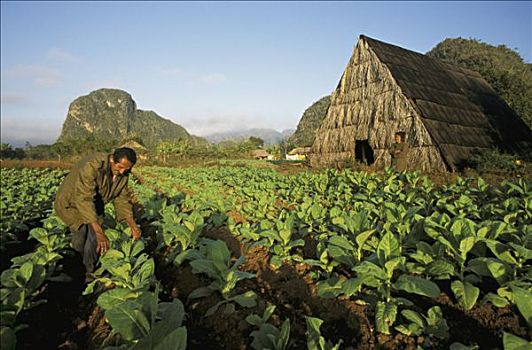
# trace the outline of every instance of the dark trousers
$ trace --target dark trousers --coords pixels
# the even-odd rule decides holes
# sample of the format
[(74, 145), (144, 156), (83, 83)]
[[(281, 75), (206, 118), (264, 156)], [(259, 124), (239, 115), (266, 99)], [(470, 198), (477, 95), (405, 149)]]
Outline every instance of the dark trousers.
[(77, 231), (71, 231), (72, 236), (71, 240), (72, 246), (75, 250), (81, 254), (86, 270), (86, 272), (90, 273), (94, 271), (94, 268), (98, 260), (98, 254), (96, 250), (97, 246), (96, 236), (90, 225), (86, 224), (81, 226)]

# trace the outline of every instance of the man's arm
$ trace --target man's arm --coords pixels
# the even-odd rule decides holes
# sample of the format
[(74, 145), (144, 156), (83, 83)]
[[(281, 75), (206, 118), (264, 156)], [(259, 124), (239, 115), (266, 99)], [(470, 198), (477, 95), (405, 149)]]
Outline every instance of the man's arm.
[(84, 223), (90, 225), (96, 236), (97, 244), (97, 252), (101, 254), (105, 253), (109, 248), (109, 242), (106, 237), (102, 228), (98, 222), (98, 218), (94, 202), (96, 191), (97, 165), (91, 162), (87, 162), (80, 170), (79, 177), (75, 187), (75, 204)]
[(138, 227), (133, 217), (131, 200), (131, 196), (129, 188), (126, 183), (124, 188), (120, 192), (118, 196), (114, 199), (113, 204), (114, 204), (117, 218), (117, 221), (126, 221), (129, 226), (131, 230), (133, 239), (138, 240), (141, 235), (141, 231)]

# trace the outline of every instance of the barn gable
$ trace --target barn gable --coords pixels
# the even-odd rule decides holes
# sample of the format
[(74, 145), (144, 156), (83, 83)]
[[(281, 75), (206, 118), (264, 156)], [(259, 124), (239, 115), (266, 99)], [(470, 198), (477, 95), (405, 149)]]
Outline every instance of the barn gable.
[(522, 150), (530, 146), (532, 132), (498, 96), (479, 74), (459, 67), (455, 67), (424, 55), (366, 37), (361, 36), (349, 63), (332, 98), (328, 113), (317, 132), (313, 150), (317, 155), (311, 158), (312, 165), (332, 165), (337, 161), (355, 157), (355, 140), (367, 139), (375, 154), (376, 164), (389, 164), (389, 157), (386, 153), (393, 141), (393, 134), (398, 131), (405, 131), (411, 148), (408, 161), (410, 168), (426, 170), (442, 170), (456, 167), (478, 150), (496, 146), (503, 149)]

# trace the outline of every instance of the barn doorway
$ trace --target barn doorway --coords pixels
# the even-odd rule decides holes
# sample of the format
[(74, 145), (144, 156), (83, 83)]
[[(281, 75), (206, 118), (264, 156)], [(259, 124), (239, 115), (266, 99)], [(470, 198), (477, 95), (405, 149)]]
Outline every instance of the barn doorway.
[(368, 141), (369, 140), (356, 140), (355, 145), (355, 160), (365, 164), (369, 165), (373, 164), (375, 160), (374, 155), (373, 149), (371, 147)]

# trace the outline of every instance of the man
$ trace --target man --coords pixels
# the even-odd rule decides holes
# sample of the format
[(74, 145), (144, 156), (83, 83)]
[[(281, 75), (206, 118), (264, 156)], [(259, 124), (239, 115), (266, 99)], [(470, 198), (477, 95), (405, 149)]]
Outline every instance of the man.
[(405, 132), (397, 132), (394, 137), (395, 143), (393, 143), (389, 151), (391, 155), (391, 166), (399, 171), (405, 171), (407, 167), (407, 158), (409, 149), (408, 144), (404, 142), (405, 140)]
[(72, 235), (72, 247), (81, 254), (87, 273), (92, 273), (98, 258), (98, 254), (104, 254), (109, 248), (109, 242), (102, 227), (105, 204), (112, 201), (116, 212), (116, 219), (120, 221), (125, 220), (131, 229), (133, 239), (138, 240), (142, 234), (134, 221), (130, 194), (128, 186), (128, 176), (136, 161), (136, 154), (132, 148), (117, 148), (112, 155), (98, 153), (84, 157), (75, 165), (66, 177), (58, 190), (54, 203), (55, 212), (70, 228)]

